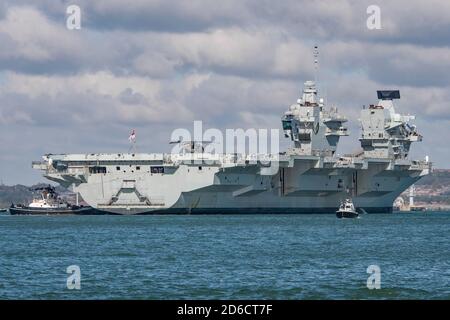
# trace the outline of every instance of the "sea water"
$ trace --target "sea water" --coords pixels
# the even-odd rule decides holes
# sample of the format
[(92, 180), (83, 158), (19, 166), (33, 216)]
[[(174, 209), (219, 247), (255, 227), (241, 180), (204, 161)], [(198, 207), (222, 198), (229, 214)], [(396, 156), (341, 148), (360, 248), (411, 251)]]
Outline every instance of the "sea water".
[[(367, 214), (358, 219), (337, 219), (334, 214), (308, 215), (206, 215), (106, 216), (0, 216), (0, 299), (450, 299), (450, 212), (418, 213)], [(79, 290), (68, 284), (68, 278), (73, 276), (71, 266), (79, 267)], [(379, 266), (379, 289), (374, 288), (369, 277), (374, 276), (368, 266)]]

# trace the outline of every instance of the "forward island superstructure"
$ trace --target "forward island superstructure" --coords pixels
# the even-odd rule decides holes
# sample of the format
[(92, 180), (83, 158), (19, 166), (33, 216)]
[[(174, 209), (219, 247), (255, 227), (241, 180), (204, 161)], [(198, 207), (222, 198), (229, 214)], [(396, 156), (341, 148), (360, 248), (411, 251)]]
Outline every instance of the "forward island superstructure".
[(431, 164), (428, 160), (410, 160), (408, 156), (412, 142), (421, 141), (422, 137), (409, 122), (415, 118), (396, 113), (393, 101), (401, 97), (398, 90), (378, 91), (378, 103), (362, 109), (360, 141), (362, 149), (360, 153), (339, 157), (336, 152), (340, 137), (350, 135), (346, 127), (347, 118), (338, 113), (337, 107), (326, 109), (323, 99), (319, 99), (315, 81), (306, 81), (300, 99), (288, 109), (282, 118), (284, 136), (292, 140), (293, 146), (284, 152), (264, 156), (265, 161), (255, 160), (255, 155), (243, 154), (208, 154), (196, 148), (194, 142), (190, 149), (179, 154), (127, 153), (103, 154), (49, 154), (44, 156), (44, 161), (33, 162), (33, 167), (44, 171), (45, 177), (80, 194), (89, 205), (97, 209), (120, 214), (130, 214), (173, 213), (177, 214), (234, 213), (334, 213), (342, 200), (351, 197), (355, 206), (371, 213), (392, 213), (393, 201), (407, 188), (431, 170)]

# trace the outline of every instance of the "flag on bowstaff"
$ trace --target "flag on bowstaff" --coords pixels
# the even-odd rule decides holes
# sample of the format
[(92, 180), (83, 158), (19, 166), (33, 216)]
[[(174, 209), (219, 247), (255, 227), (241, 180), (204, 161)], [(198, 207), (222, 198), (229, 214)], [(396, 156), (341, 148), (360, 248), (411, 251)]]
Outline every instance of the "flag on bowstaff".
[(129, 137), (129, 141), (132, 143), (135, 143), (136, 141), (136, 131), (133, 129)]

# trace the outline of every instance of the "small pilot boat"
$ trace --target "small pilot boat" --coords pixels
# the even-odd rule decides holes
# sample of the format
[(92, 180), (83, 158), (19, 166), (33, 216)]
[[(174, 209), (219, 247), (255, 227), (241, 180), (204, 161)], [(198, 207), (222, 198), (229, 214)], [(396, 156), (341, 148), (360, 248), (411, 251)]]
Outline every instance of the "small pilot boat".
[(83, 206), (73, 205), (68, 203), (60, 198), (56, 192), (54, 187), (50, 186), (33, 189), (36, 191), (40, 191), (40, 197), (35, 199), (27, 206), (19, 204), (12, 204), (9, 209), (10, 215), (46, 215), (53, 214), (57, 215), (68, 214), (89, 214), (94, 210), (88, 206)]
[(358, 218), (359, 216), (358, 212), (356, 211), (352, 201), (351, 199), (346, 199), (346, 200), (342, 202), (339, 208), (336, 212), (336, 216), (339, 218)]

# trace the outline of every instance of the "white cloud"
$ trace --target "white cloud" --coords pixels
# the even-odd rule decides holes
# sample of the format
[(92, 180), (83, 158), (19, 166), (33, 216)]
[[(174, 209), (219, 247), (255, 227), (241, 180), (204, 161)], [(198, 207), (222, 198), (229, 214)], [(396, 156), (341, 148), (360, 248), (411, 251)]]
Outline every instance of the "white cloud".
[[(67, 76), (59, 76), (29, 75), (13, 73), (8, 74), (6, 84), (0, 88), (1, 96), (14, 94), (28, 97), (27, 106), (23, 106), (21, 112), (28, 112), (35, 121), (43, 120), (51, 121), (53, 116), (58, 117), (63, 112), (70, 117), (65, 120), (68, 125), (72, 120), (79, 123), (84, 122), (106, 121), (139, 122), (147, 121), (151, 123), (172, 120), (176, 123), (177, 119), (173, 117), (174, 112), (180, 116), (191, 118), (191, 113), (174, 96), (162, 97), (162, 86), (160, 82), (146, 77), (132, 76), (117, 76), (109, 72), (97, 72), (93, 73)], [(137, 103), (123, 98), (127, 93), (141, 96), (143, 98)], [(188, 79), (185, 87), (189, 88), (191, 79)], [(38, 101), (47, 105), (37, 105)], [(4, 104), (2, 108), (5, 109), (9, 106)], [(40, 116), (44, 111), (46, 117)], [(11, 106), (16, 109), (22, 106)]]
[(82, 52), (81, 38), (78, 34), (69, 33), (68, 30), (60, 27), (54, 22), (50, 21), (43, 13), (29, 6), (23, 7), (10, 7), (8, 10), (4, 19), (0, 21), (0, 34), (10, 40), (9, 47), (5, 50), (0, 51), (0, 58), (19, 58), (28, 59), (32, 61), (50, 61), (64, 55), (73, 56)]

